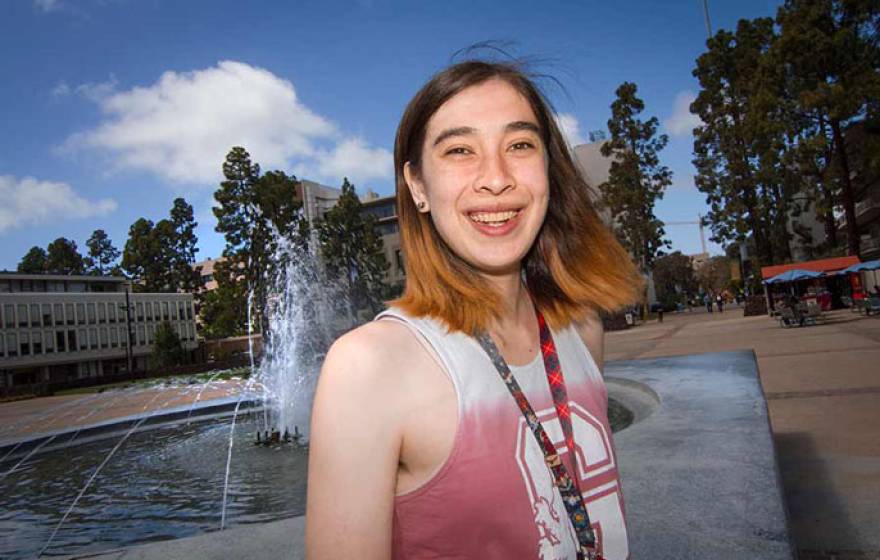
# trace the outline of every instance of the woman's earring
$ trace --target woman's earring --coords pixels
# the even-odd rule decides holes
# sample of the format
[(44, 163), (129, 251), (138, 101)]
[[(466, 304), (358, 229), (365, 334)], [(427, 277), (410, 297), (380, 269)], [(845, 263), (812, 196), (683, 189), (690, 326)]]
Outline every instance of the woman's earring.
[(417, 206), (420, 211), (424, 210), (426, 206), (426, 203), (423, 201), (419, 201), (421, 202), (418, 202)]

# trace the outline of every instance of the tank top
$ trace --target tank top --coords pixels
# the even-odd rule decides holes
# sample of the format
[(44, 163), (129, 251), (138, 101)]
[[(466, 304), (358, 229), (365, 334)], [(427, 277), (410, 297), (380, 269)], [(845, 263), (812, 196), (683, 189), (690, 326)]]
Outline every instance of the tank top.
[[(415, 318), (393, 308), (378, 315), (377, 320), (402, 320), (436, 356), (455, 387), (458, 404), (458, 423), (450, 455), (430, 479), (417, 488), (394, 498), (392, 558), (397, 559), (567, 559), (575, 560), (577, 539), (542, 452), (519, 408), (487, 355), (475, 339), (460, 332), (450, 333), (441, 323), (428, 317)], [(568, 449), (556, 412), (540, 353), (526, 366), (509, 366), (570, 473), (576, 473), (601, 553), (607, 560), (628, 560), (629, 554), (625, 514), (610, 426), (607, 419), (607, 391), (597, 366), (578, 333), (572, 327), (552, 332), (565, 378), (576, 450)], [(577, 471), (572, 460), (572, 453), (577, 453)]]

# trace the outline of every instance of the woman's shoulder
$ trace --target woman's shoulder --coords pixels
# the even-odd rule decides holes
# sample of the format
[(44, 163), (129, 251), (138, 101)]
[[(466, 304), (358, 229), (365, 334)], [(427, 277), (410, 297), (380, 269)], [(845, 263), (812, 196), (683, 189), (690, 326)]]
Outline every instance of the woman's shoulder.
[(344, 383), (352, 386), (365, 395), (378, 395), (387, 404), (405, 392), (407, 386), (412, 380), (409, 374), (414, 365), (418, 364), (426, 352), (409, 327), (402, 322), (391, 320), (375, 320), (360, 326), (344, 334), (335, 341), (327, 353), (320, 377), (326, 378), (325, 384), (333, 386)]

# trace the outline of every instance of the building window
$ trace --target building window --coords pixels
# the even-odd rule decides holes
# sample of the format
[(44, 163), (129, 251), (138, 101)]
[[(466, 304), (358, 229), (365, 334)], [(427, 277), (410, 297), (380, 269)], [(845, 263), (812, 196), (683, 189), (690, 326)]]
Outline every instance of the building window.
[(74, 353), (77, 349), (77, 331), (72, 329), (67, 332), (68, 337), (68, 341), (67, 350)]
[(33, 354), (37, 355), (39, 354), (43, 354), (42, 337), (42, 333), (38, 331), (31, 333)]
[(192, 304), (188, 301), (185, 307), (186, 309), (186, 318), (191, 321), (193, 317), (193, 313)]
[(6, 335), (6, 343), (7, 353), (8, 357), (18, 357), (18, 339), (16, 334), (11, 333)]
[(89, 345), (90, 349), (94, 350), (98, 350), (98, 337), (96, 328), (91, 328), (88, 333), (89, 339)]
[(20, 333), (20, 356), (26, 356), (30, 355), (30, 338), (28, 333)]
[(88, 303), (87, 308), (88, 324), (93, 325), (97, 324), (96, 309), (96, 303)]
[(148, 321), (152, 321), (153, 319), (153, 305), (151, 302), (147, 302), (146, 305), (146, 317)]
[(86, 325), (85, 307), (85, 303), (77, 303), (76, 308), (77, 324), (82, 325)]
[(167, 321), (169, 320), (169, 304), (166, 300), (166, 302), (162, 302), (162, 320)]
[(44, 352), (48, 354), (49, 353), (55, 353), (55, 342), (54, 335), (53, 331), (44, 331), (43, 334)]
[(65, 314), (66, 324), (69, 326), (75, 324), (75, 320), (74, 307), (72, 303), (65, 303)]
[(64, 307), (62, 303), (57, 303), (53, 305), (54, 309), (54, 320), (52, 324), (47, 324), (44, 326), (59, 326), (64, 324)]
[(124, 329), (120, 328), (119, 333), (120, 331), (120, 335), (121, 347), (123, 348), (127, 348), (128, 346), (128, 334)]
[(17, 305), (18, 325), (20, 327), (28, 327), (28, 310), (27, 305), (23, 304)]
[(179, 315), (178, 312), (178, 302), (170, 302), (171, 310), (171, 319), (175, 321), (178, 320)]
[(110, 328), (110, 344), (111, 348), (117, 348), (119, 344), (119, 331), (115, 328)]
[(106, 303), (98, 303), (98, 320), (99, 324), (104, 324), (107, 322), (106, 311)]
[(4, 324), (5, 328), (13, 328), (15, 325), (14, 306), (10, 304), (4, 305)]
[(48, 327), (54, 326), (53, 325), (52, 304), (42, 304), (42, 325)]
[(116, 303), (108, 303), (108, 317), (109, 323), (113, 324), (116, 323), (117, 311), (117, 307)]
[(147, 343), (148, 345), (152, 345), (154, 340), (155, 328), (155, 326), (151, 324), (147, 326), (147, 332), (146, 330), (147, 339)]
[(100, 344), (101, 348), (108, 348), (109, 344), (108, 333), (106, 328), (101, 328), (100, 331)]
[(144, 320), (144, 306), (143, 302), (137, 302), (136, 307), (136, 315), (137, 319), (135, 319), (139, 322), (143, 322)]
[(82, 351), (88, 350), (88, 346), (87, 329), (79, 329), (78, 334), (79, 345), (79, 349)]
[[(55, 333), (55, 339), (58, 352), (66, 352), (65, 343), (65, 330), (56, 330)], [(75, 339), (71, 347), (74, 351), (76, 348)], [(68, 334), (75, 334), (75, 331), (70, 330)]]
[(1, 336), (0, 337), (0, 357), (4, 357), (5, 355), (5, 337)]
[(31, 326), (41, 326), (41, 319), (40, 304), (30, 304), (30, 314)]
[(139, 325), (138, 328), (138, 339), (137, 344), (141, 346), (145, 346), (146, 344), (146, 339), (145, 328), (143, 325)]

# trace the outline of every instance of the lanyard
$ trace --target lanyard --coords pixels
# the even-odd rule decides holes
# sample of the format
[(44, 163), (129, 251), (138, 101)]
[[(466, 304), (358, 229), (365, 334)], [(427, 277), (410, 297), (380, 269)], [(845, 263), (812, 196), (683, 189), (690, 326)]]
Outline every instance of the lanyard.
[[(591, 526), (577, 478), (572, 479), (558, 453), (546, 433), (503, 357), (489, 335), (484, 332), (477, 337), (478, 342), (488, 355), (514, 399), (515, 399), (544, 454), (546, 463), (552, 473), (578, 540), (579, 546), (577, 556), (578, 560), (603, 560), (597, 551), (595, 534)], [(550, 330), (541, 313), (536, 310), (540, 331), (541, 350), (548, 381), (569, 451), (576, 468), (577, 462), (564, 377)]]

